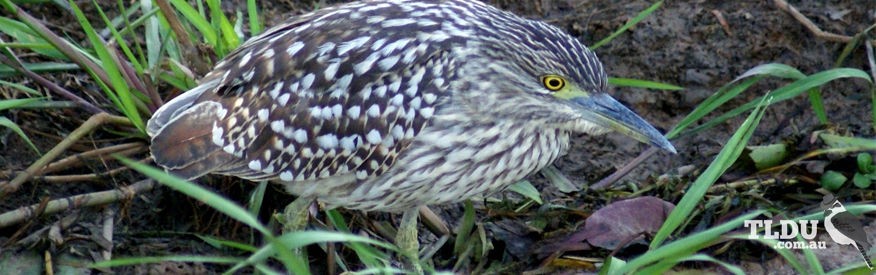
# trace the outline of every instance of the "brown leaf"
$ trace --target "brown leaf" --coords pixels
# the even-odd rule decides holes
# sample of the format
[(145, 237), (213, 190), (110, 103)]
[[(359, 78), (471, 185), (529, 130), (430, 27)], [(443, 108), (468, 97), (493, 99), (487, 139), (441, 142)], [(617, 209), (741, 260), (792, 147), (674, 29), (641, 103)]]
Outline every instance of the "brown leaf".
[(657, 231), (675, 206), (673, 204), (654, 197), (647, 196), (615, 202), (595, 212), (585, 220), (584, 229), (561, 238), (547, 241), (533, 252), (540, 255), (550, 254), (555, 252), (589, 250), (591, 245), (613, 251), (619, 245), (624, 245), (641, 239), (645, 235), (652, 235)]
[(594, 246), (610, 250), (614, 250), (619, 245), (640, 239), (643, 234), (653, 235), (661, 226), (675, 205), (655, 197), (646, 196), (613, 203), (595, 212), (585, 220), (584, 230), (572, 235), (571, 238), (585, 240)]

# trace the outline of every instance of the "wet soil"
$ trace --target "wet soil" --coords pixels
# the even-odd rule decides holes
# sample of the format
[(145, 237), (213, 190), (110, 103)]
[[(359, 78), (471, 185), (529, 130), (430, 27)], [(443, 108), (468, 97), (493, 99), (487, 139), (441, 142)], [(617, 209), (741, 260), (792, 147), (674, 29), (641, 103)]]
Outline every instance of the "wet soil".
[[(605, 45), (595, 50), (611, 76), (656, 81), (684, 87), (682, 92), (613, 87), (610, 93), (663, 131), (671, 129), (700, 102), (750, 68), (767, 63), (784, 63), (808, 75), (833, 68), (845, 44), (818, 38), (771, 1), (669, 1), (643, 21)], [(701, 133), (673, 140), (679, 154), (658, 153), (642, 163), (610, 191), (562, 193), (540, 174), (528, 179), (541, 190), (546, 202), (579, 210), (573, 213), (532, 206), (518, 214), (494, 203), (475, 202), (479, 219), (494, 247), (483, 261), (491, 272), (508, 273), (539, 269), (545, 257), (529, 253), (546, 239), (557, 238), (577, 229), (586, 214), (630, 193), (630, 185), (641, 188), (657, 184), (659, 175), (680, 175), (673, 184), (662, 183), (647, 193), (676, 204), (695, 174), (705, 168), (745, 117), (740, 116)], [(249, 242), (250, 230), (194, 200), (159, 186), (126, 202), (107, 206), (119, 213), (115, 221), (114, 257), (189, 254), (245, 255), (207, 245), (193, 233)], [(845, 135), (872, 138), (874, 134), (868, 83), (860, 80), (838, 80), (821, 87), (830, 125), (822, 125), (813, 113), (806, 95), (771, 105), (749, 144), (754, 145), (787, 143), (797, 155), (819, 146), (808, 143), (814, 131), (825, 130)], [(85, 208), (78, 211), (38, 218), (22, 226), (0, 229), (0, 252), (48, 251), (55, 255), (72, 254), (75, 259), (96, 259), (103, 243), (97, 238), (104, 208)], [(589, 46), (610, 34), (650, 5), (651, 1), (629, 0), (529, 0), (525, 1), (493, 0), (495, 6), (560, 26)], [(575, 138), (571, 152), (555, 164), (576, 185), (592, 184), (623, 166), (648, 147), (616, 134), (597, 137), (583, 136)], [(765, 177), (802, 182), (796, 185), (776, 185), (759, 188), (760, 201), (750, 201), (751, 194), (709, 194), (729, 196), (736, 204), (726, 213), (704, 213), (703, 226), (756, 208), (777, 207), (794, 216), (811, 202), (796, 201), (787, 194), (816, 194), (821, 170), (798, 168)], [(876, 1), (827, 1), (805, 0), (789, 2), (825, 31), (852, 37), (876, 21)], [(43, 153), (89, 117), (78, 109), (52, 110), (30, 109), (0, 112), (25, 129)], [(98, 181), (59, 183), (33, 182), (25, 184), (14, 196), (0, 202), (0, 212), (36, 203), (46, 198), (61, 198), (109, 189), (142, 179), (142, 175), (124, 173)], [(773, 271), (792, 272), (771, 250), (743, 243), (715, 256), (755, 273)], [(8, 179), (39, 157), (12, 132), (0, 129), (0, 180)], [(266, 26), (335, 1), (262, 1)], [(84, 36), (69, 24), (73, 19), (66, 11), (50, 4), (25, 5), (25, 9), (41, 17), (53, 28), (84, 42)], [(224, 268), (198, 264), (163, 264), (112, 269), (122, 273), (211, 273)], [(256, 184), (223, 177), (211, 177), (199, 181), (244, 204)], [(770, 80), (761, 82), (716, 111), (717, 115), (784, 85), (784, 81)], [(396, 225), (399, 217), (386, 214), (343, 211), (352, 227), (370, 229), (374, 222), (387, 221)], [(51, 73), (52, 80), (72, 90), (98, 89), (86, 74)], [(261, 217), (266, 220), (293, 198), (270, 186)], [(133, 140), (98, 132), (91, 137), (100, 142), (79, 142), (73, 149), (74, 153)], [(870, 70), (863, 45), (855, 48), (840, 66)], [(717, 183), (724, 183), (752, 176), (757, 171), (742, 161)], [(75, 222), (63, 228), (63, 241), (51, 241), (43, 230), (57, 223), (63, 217), (75, 217)], [(435, 207), (451, 228), (460, 222), (461, 205)], [(451, 244), (436, 253), (436, 267), (451, 268), (455, 263)], [(90, 173), (118, 167), (112, 163), (93, 161), (68, 173)], [(844, 167), (853, 156), (840, 155), (822, 159), (822, 167)], [(822, 259), (827, 270), (858, 259), (854, 255)], [(875, 198), (870, 190), (844, 193), (855, 202)], [(600, 259), (612, 251), (596, 250), (573, 255)], [(621, 258), (643, 253), (642, 247), (633, 246), (618, 253)], [(476, 262), (460, 267), (462, 274), (483, 269)], [(424, 246), (437, 238), (421, 228)], [(4, 99), (22, 96), (19, 92), (3, 88)], [(229, 9), (243, 8), (245, 1), (226, 1)], [(314, 272), (327, 272), (319, 258), (314, 261)], [(17, 77), (10, 79), (37, 88), (29, 79)], [(579, 265), (564, 272), (594, 271)], [(30, 233), (38, 237), (36, 241), (19, 242)], [(715, 269), (706, 264), (684, 268)], [(76, 260), (60, 264), (76, 267)], [(519, 198), (516, 194), (506, 193), (507, 198)], [(317, 248), (310, 251), (315, 255), (321, 255)], [(104, 1), (112, 8), (116, 1)]]

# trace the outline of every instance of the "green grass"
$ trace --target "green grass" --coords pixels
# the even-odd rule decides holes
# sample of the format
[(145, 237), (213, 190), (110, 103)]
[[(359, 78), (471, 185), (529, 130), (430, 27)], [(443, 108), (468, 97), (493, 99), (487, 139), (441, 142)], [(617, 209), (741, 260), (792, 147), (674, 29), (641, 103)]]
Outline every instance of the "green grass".
[[(266, 262), (269, 258), (277, 260), (283, 263), (287, 270), (295, 274), (310, 274), (306, 259), (299, 257), (292, 253), (292, 249), (318, 243), (335, 242), (343, 242), (351, 244), (367, 244), (400, 253), (401, 251), (393, 245), (345, 232), (315, 231), (302, 231), (288, 233), (277, 237), (250, 211), (218, 194), (198, 185), (168, 174), (161, 170), (131, 160), (120, 158), (122, 162), (143, 174), (173, 189), (200, 201), (233, 219), (245, 224), (261, 234), (269, 243), (252, 252), (250, 257), (243, 259), (234, 259), (230, 262), (228, 257), (209, 256), (195, 257), (196, 261), (208, 262), (220, 264), (236, 264), (225, 272), (233, 273), (247, 266), (252, 266), (258, 269), (269, 269)], [(94, 267), (114, 266), (130, 264), (136, 264), (152, 262), (164, 258), (146, 257), (144, 258), (122, 259), (96, 263)], [(371, 250), (362, 246), (357, 246), (355, 252), (367, 254), (367, 257), (360, 255), (361, 258), (381, 258), (386, 259), (386, 255), (375, 250)], [(247, 251), (251, 249), (252, 245), (210, 240), (210, 242), (238, 248)], [(388, 260), (380, 264), (375, 263), (368, 268), (390, 268)], [(183, 261), (193, 256), (177, 256), (171, 259)]]
[[(246, 38), (239, 32), (244, 21), (253, 35), (263, 31), (256, 0), (246, 0), (246, 17), (240, 11), (233, 17), (225, 16), (218, 0), (187, 1), (174, 0), (139, 1), (129, 5), (127, 1), (117, 1), (120, 15), (112, 18), (93, 2), (54, 1), (66, 5), (89, 42), (79, 45), (50, 30), (20, 10), (15, 1), (0, 0), (0, 4), (11, 17), (0, 17), (0, 30), (14, 41), (0, 41), (0, 47), (10, 53), (10, 49), (33, 51), (50, 62), (16, 64), (13, 58), (0, 67), (1, 76), (32, 72), (85, 71), (109, 102), (94, 102), (103, 111), (124, 114), (138, 130), (123, 134), (143, 137), (144, 122), (161, 103), (160, 93), (155, 87), (168, 86), (183, 90), (193, 87), (198, 73), (211, 67), (213, 62), (231, 52)], [(769, 105), (806, 96), (817, 119), (823, 123), (829, 122), (819, 88), (829, 82), (844, 79), (860, 79), (873, 83), (868, 73), (858, 69), (837, 67), (808, 75), (795, 68), (783, 64), (770, 63), (752, 68), (721, 88), (686, 115), (666, 136), (671, 139), (702, 134), (721, 124), (747, 113), (747, 117), (704, 171), (685, 188), (684, 195), (650, 243), (650, 250), (627, 261), (609, 258), (600, 274), (661, 273), (690, 261), (714, 263), (735, 274), (743, 272), (739, 267), (709, 255), (709, 249), (729, 241), (748, 241), (747, 236), (733, 235), (745, 219), (774, 214), (766, 209), (752, 210), (720, 224), (711, 224), (697, 232), (692, 232), (689, 224), (700, 216), (707, 192), (731, 166), (737, 163)], [(404, 273), (393, 266), (392, 253), (401, 253), (394, 245), (352, 233), (353, 229), (337, 210), (326, 210), (327, 227), (316, 231), (305, 231), (276, 235), (268, 225), (258, 219), (268, 184), (260, 182), (245, 207), (212, 191), (134, 161), (121, 159), (123, 163), (173, 189), (198, 200), (252, 229), (248, 242), (231, 241), (211, 236), (197, 236), (205, 243), (214, 247), (230, 249), (242, 257), (219, 255), (184, 255), (126, 258), (94, 263), (92, 267), (108, 267), (169, 261), (210, 263), (227, 267), (227, 273), (242, 272), (245, 267), (267, 274), (310, 274), (308, 258), (292, 252), (296, 248), (317, 244), (328, 253), (325, 243), (341, 243), (353, 256), (333, 252), (340, 270), (363, 274)], [(451, 241), (455, 258), (441, 266), (433, 266), (434, 262), (423, 262), (427, 269), (459, 267), (468, 261), (481, 262), (491, 246), (482, 224), (477, 222), (475, 208), (468, 202), (457, 230), (457, 237)], [(4, 85), (24, 91), (29, 97), (0, 101), (0, 109), (31, 108), (40, 104), (53, 108), (68, 105), (76, 98), (64, 98), (68, 101), (46, 101), (47, 96), (22, 84), (0, 81)], [(820, 137), (830, 147), (815, 154), (860, 152), (876, 148), (876, 140), (821, 133)], [(776, 251), (799, 273), (825, 274), (823, 268), (811, 251), (804, 251), (805, 260), (801, 261), (787, 251)], [(510, 189), (526, 197), (522, 203), (511, 203), (516, 213), (532, 205), (557, 206), (544, 200), (530, 182), (522, 181)], [(787, 82), (774, 90), (738, 106), (728, 105), (764, 79), (774, 79)], [(609, 79), (610, 85), (676, 91), (684, 91), (683, 87), (652, 81), (618, 77)], [(605, 45), (660, 8), (663, 2), (658, 1), (638, 14), (609, 36), (592, 45), (593, 50)], [(9, 128), (38, 152), (36, 147), (14, 121), (0, 115), (0, 126)], [(94, 5), (100, 20), (92, 23), (78, 5)], [(876, 211), (874, 205), (852, 205), (848, 210), (859, 213)], [(861, 264), (853, 264), (827, 273), (858, 272)], [(194, 44), (205, 43), (208, 53), (198, 49)], [(770, 247), (773, 240), (754, 240)], [(138, 33), (142, 34), (143, 42), (131, 38)], [(819, 218), (817, 212), (800, 218)], [(871, 98), (876, 104), (876, 93), (871, 92)], [(563, 205), (554, 209), (569, 211)]]

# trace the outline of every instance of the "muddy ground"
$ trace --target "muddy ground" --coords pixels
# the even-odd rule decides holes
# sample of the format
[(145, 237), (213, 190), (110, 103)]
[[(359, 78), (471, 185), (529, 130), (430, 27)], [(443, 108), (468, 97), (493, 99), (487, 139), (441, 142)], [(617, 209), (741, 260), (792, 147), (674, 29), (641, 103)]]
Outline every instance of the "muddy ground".
[[(669, 1), (636, 26), (596, 51), (611, 76), (657, 81), (685, 87), (683, 91), (662, 91), (632, 88), (613, 88), (612, 94), (663, 131), (668, 130), (713, 92), (750, 68), (767, 63), (783, 63), (810, 74), (833, 68), (845, 44), (818, 38), (770, 1)], [(122, 203), (106, 206), (116, 212), (113, 257), (186, 254), (237, 255), (229, 251), (211, 247), (191, 234), (200, 234), (247, 242), (251, 231), (194, 200), (161, 187)], [(542, 268), (544, 256), (529, 254), (547, 239), (556, 239), (576, 230), (585, 215), (621, 197), (629, 188), (622, 183), (612, 191), (563, 193), (538, 174), (530, 178), (547, 202), (581, 210), (575, 213), (551, 211), (530, 206), (521, 214), (510, 214), (494, 204), (476, 203), (479, 219), (494, 247), (480, 268), (477, 262), (461, 265), (460, 273), (487, 270), (497, 273), (515, 273)], [(771, 105), (749, 144), (753, 145), (788, 143), (794, 156), (821, 146), (808, 143), (814, 131), (825, 130), (856, 137), (874, 137), (868, 83), (860, 80), (840, 80), (823, 85), (824, 105), (832, 125), (821, 125), (804, 96)], [(21, 226), (0, 229), (0, 252), (11, 252), (26, 260), (43, 256), (46, 251), (55, 256), (57, 267), (79, 267), (82, 259), (98, 259), (103, 242), (97, 237), (105, 208), (89, 208), (35, 219)], [(498, 7), (560, 26), (588, 45), (603, 39), (649, 5), (652, 1), (529, 0), (525, 1), (492, 0)], [(643, 187), (655, 184), (659, 175), (677, 175), (681, 167), (693, 168), (694, 172), (681, 175), (677, 184), (664, 184), (646, 193), (676, 204), (690, 180), (709, 163), (745, 117), (739, 117), (696, 135), (673, 140), (679, 154), (658, 153), (630, 173), (622, 182)], [(591, 184), (617, 170), (647, 147), (619, 135), (612, 134), (602, 137), (576, 137), (571, 152), (555, 164), (557, 168), (577, 185)], [(820, 171), (796, 167), (775, 175), (762, 175), (757, 178), (782, 179), (776, 184), (756, 187), (759, 200), (745, 190), (716, 195), (738, 196), (735, 207), (724, 213), (706, 213), (709, 221), (722, 220), (756, 208), (779, 208), (792, 218), (813, 203), (795, 195), (806, 194), (816, 199)], [(806, 0), (789, 2), (825, 31), (852, 37), (876, 22), (876, 1), (827, 1)], [(32, 110), (0, 112), (22, 126), (44, 153), (88, 117), (77, 109), (53, 110)], [(31, 182), (0, 204), (0, 212), (40, 202), (44, 198), (60, 198), (114, 188), (144, 178), (134, 173), (124, 173), (96, 181), (59, 183)], [(717, 258), (745, 267), (748, 272), (793, 272), (770, 250), (751, 244), (738, 244), (714, 254)], [(38, 158), (16, 135), (0, 129), (0, 181), (10, 178)], [(272, 2), (260, 0), (267, 25), (327, 3), (312, 1), (287, 0)], [(49, 26), (84, 42), (85, 38), (68, 23), (74, 21), (67, 12), (48, 3), (24, 6), (28, 11), (45, 19)], [(113, 269), (121, 273), (213, 273), (224, 268), (198, 264), (163, 264)], [(222, 177), (211, 177), (200, 181), (244, 204), (255, 184)], [(762, 81), (718, 111), (726, 111), (787, 83), (782, 81)], [(396, 223), (399, 217), (377, 213), (344, 212), (354, 228), (370, 228), (372, 220)], [(70, 89), (98, 89), (85, 74), (55, 73), (50, 78)], [(265, 220), (293, 198), (271, 186), (261, 215)], [(98, 132), (91, 137), (99, 141), (78, 143), (73, 149), (78, 152), (134, 140)], [(852, 173), (853, 154), (818, 159), (823, 167)], [(821, 259), (826, 271), (857, 260), (856, 254), (841, 254), (837, 248)], [(719, 180), (719, 184), (754, 176), (755, 170), (743, 161)], [(854, 49), (841, 66), (869, 70), (863, 46)], [(434, 208), (452, 228), (458, 223), (461, 205)], [(451, 244), (436, 253), (435, 266), (450, 268), (455, 262)], [(842, 192), (844, 201), (858, 202), (875, 198), (871, 189)], [(64, 173), (90, 173), (107, 169), (103, 162), (90, 162), (88, 166)], [(596, 249), (569, 255), (600, 259), (612, 251)], [(64, 216), (73, 220), (56, 236), (46, 232)], [(634, 245), (619, 252), (620, 258), (629, 258), (643, 252), (643, 245)], [(587, 265), (561, 268), (566, 273), (595, 271)], [(547, 225), (537, 230), (527, 224), (544, 214)], [(707, 264), (687, 264), (682, 267), (725, 272)], [(426, 246), (437, 238), (421, 228), (422, 241)], [(326, 272), (323, 259), (313, 259), (315, 272)], [(26, 78), (10, 78), (33, 87), (38, 87)], [(7, 98), (21, 94), (5, 89), (3, 96)], [(227, 3), (229, 10), (244, 6), (239, 3)], [(556, 272), (550, 265), (542, 271)], [(703, 229), (690, 226), (687, 232)], [(35, 239), (20, 241), (31, 234)]]

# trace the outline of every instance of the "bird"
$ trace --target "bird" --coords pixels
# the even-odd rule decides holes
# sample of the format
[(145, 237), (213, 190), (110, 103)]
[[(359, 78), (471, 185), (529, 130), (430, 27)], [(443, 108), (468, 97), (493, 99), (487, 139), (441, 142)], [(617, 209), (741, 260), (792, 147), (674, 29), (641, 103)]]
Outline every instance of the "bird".
[(404, 250), (417, 251), (416, 224), (418, 207), (460, 202), (471, 197), (495, 193), (555, 162), (569, 150), (573, 135), (598, 135), (613, 131), (675, 154), (675, 148), (656, 128), (609, 95), (606, 72), (597, 56), (576, 38), (545, 22), (527, 19), (478, 1), (460, 0), (378, 0), (347, 3), (296, 16), (249, 39), (225, 57), (191, 89), (170, 100), (155, 112), (147, 124), (152, 159), (169, 173), (191, 180), (207, 174), (229, 175), (248, 180), (276, 182), (298, 197), (284, 211), (302, 213), (301, 206), (318, 199), (328, 207), (403, 213), (396, 242)]
[(822, 207), (825, 208), (824, 212), (825, 228), (831, 238), (840, 245), (851, 245), (858, 250), (865, 262), (868, 268), (873, 269), (873, 266), (866, 252), (872, 248), (872, 244), (868, 241), (867, 232), (865, 231), (861, 222), (855, 215), (847, 211), (841, 202), (838, 201), (832, 194), (828, 194), (823, 198)]

